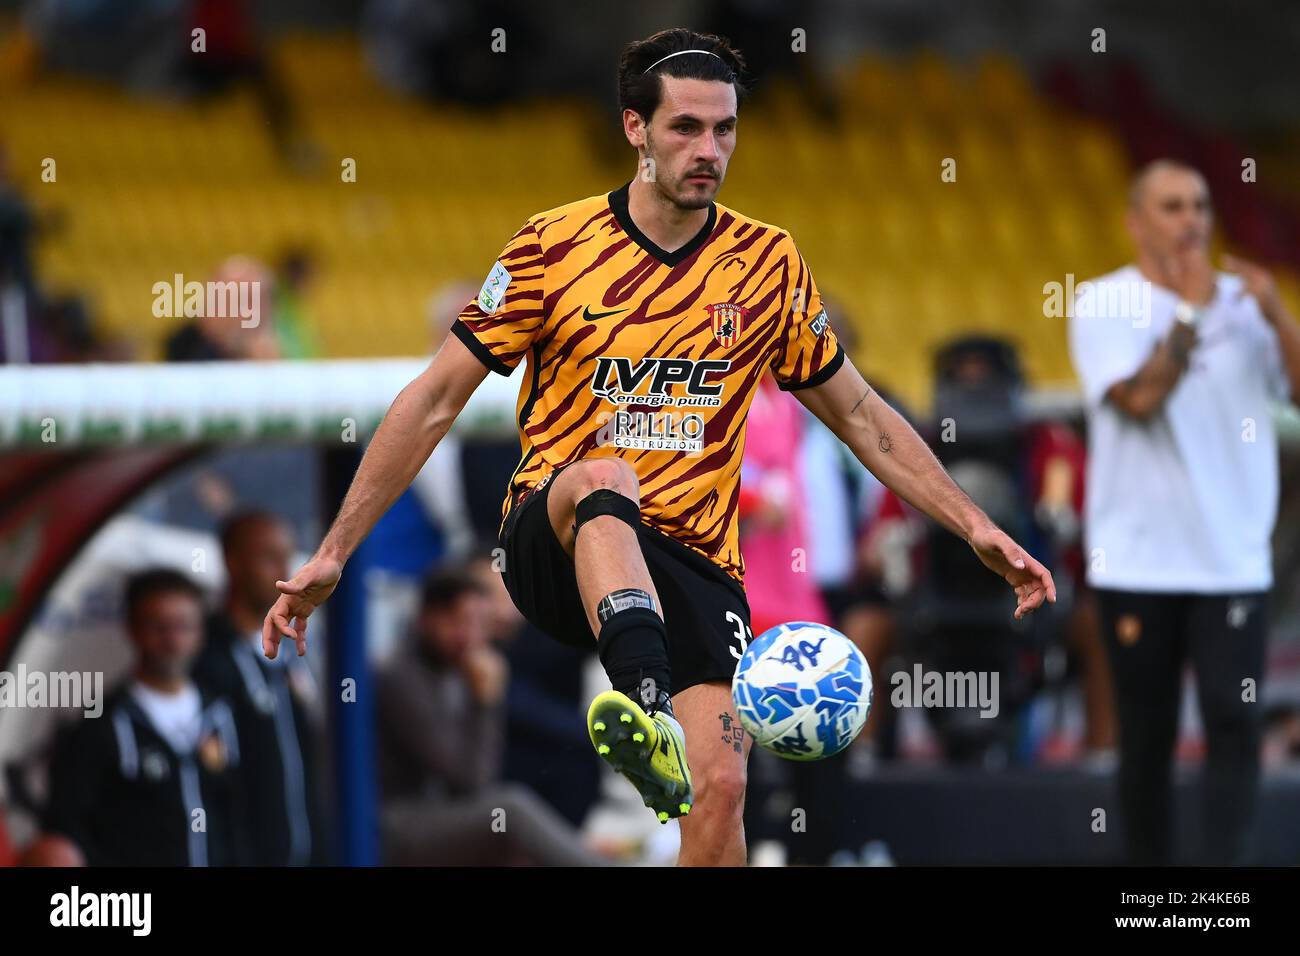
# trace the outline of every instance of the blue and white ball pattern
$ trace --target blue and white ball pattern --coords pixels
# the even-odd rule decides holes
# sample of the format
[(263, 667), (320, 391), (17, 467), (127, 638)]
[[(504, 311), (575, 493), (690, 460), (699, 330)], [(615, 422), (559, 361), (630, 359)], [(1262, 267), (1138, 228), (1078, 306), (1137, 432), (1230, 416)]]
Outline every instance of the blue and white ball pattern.
[(819, 623), (791, 622), (769, 629), (752, 642), (743, 655), (733, 679), (732, 696), (741, 723), (757, 744), (787, 759), (810, 761), (830, 756), (846, 748), (860, 732), (869, 713), (873, 694), (871, 672), (860, 650), (842, 633)]

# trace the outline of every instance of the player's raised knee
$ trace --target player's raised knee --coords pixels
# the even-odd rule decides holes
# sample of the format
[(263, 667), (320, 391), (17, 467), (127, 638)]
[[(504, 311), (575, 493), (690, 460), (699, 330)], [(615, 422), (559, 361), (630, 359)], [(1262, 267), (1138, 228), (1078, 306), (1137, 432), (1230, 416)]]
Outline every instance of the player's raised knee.
[(594, 491), (602, 489), (611, 490), (637, 501), (639, 497), (639, 481), (635, 471), (630, 464), (619, 458), (594, 458), (576, 462), (566, 470), (566, 474), (572, 473), (575, 484), (576, 497), (581, 498)]

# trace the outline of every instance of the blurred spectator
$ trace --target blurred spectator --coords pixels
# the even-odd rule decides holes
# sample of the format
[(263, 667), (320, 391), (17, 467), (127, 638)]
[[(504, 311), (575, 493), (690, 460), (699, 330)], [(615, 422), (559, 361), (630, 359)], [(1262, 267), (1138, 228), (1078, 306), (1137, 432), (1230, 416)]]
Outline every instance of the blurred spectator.
[(751, 611), (751, 628), (755, 637), (775, 625), (794, 620), (827, 621), (828, 613), (808, 567), (808, 508), (799, 452), (803, 426), (802, 407), (793, 396), (781, 390), (770, 376), (762, 377), (747, 418), (749, 434), (763, 439), (745, 443), (739, 506), (741, 546), (745, 565), (746, 591)]
[(306, 292), (314, 278), (316, 262), (304, 248), (293, 248), (286, 252), (281, 260), (274, 290), (273, 326), (278, 342), (280, 354), (285, 358), (302, 359), (319, 357), (320, 351), (313, 322), (306, 306)]
[(1119, 794), (1129, 859), (1149, 866), (1173, 862), (1172, 764), (1185, 668), (1195, 670), (1205, 741), (1203, 860), (1221, 865), (1244, 862), (1258, 798), (1263, 707), (1242, 689), (1245, 681), (1263, 684), (1273, 572), (1270, 542), (1278, 512), (1278, 448), (1272, 406), (1300, 395), (1300, 330), (1267, 271), (1243, 260), (1225, 261), (1237, 274), (1221, 273), (1210, 260), (1213, 216), (1209, 188), (1200, 172), (1177, 161), (1157, 160), (1140, 169), (1130, 185), (1127, 225), (1137, 253), (1133, 262), (1081, 287), (1069, 324), (1071, 355), (1083, 387), (1089, 430), (1087, 513), (1088, 582), (1095, 588), (1115, 685), (1120, 746)]
[[(274, 278), (268, 269), (258, 261), (244, 256), (235, 256), (224, 261), (213, 276), (213, 283), (238, 283), (240, 300), (255, 304), (257, 319), (256, 325), (243, 326), (244, 320), (238, 315), (206, 314), (192, 318), (179, 327), (167, 340), (165, 347), (166, 361), (266, 360), (280, 358), (280, 347), (274, 330), (273, 295)], [(184, 303), (175, 303), (174, 307), (179, 311)]]
[[(770, 376), (761, 378), (748, 417), (749, 440), (744, 449), (739, 509), (741, 546), (746, 570), (746, 590), (751, 612), (751, 629), (754, 637), (786, 621), (829, 621), (829, 614), (810, 568), (809, 506), (800, 450), (804, 439), (805, 411), (793, 395), (781, 390)], [(830, 811), (831, 805), (842, 798), (845, 788), (844, 761), (841, 757), (806, 765), (779, 765), (789, 779), (798, 803), (823, 824), (790, 840), (792, 860), (799, 863), (823, 864), (839, 846), (843, 814)], [(848, 516), (841, 511), (835, 518), (844, 522)], [(757, 760), (773, 760), (764, 753)], [(834, 502), (818, 502), (823, 508)]]
[(508, 672), (506, 661), (490, 644), (487, 598), (466, 570), (453, 569), (436, 572), (425, 584), (418, 618), (411, 639), (380, 673), (378, 695), (380, 758), (384, 803), (382, 822), (385, 862), (394, 865), (489, 865), (493, 864), (592, 865), (601, 859), (583, 848), (580, 835), (527, 787), (500, 782)]
[(130, 358), (129, 348), (121, 340), (101, 340), (97, 335), (84, 299), (76, 295), (50, 297), (42, 292), (35, 275), (31, 248), (33, 237), (57, 226), (61, 217), (48, 213), (40, 217), (18, 192), (10, 177), (9, 160), (4, 144), (0, 142), (0, 363), (26, 363), (120, 361)]
[(249, 827), (252, 861), (258, 865), (291, 866), (329, 862), (320, 806), (317, 754), (321, 705), (319, 691), (305, 659), (284, 651), (271, 661), (262, 652), (262, 621), (279, 594), (274, 582), (291, 577), (292, 539), (288, 526), (273, 514), (251, 510), (231, 517), (220, 530), (228, 587), (222, 605), (206, 622), (206, 642), (195, 669), (195, 679), (202, 689), (231, 702), (241, 743), (245, 794), (251, 809)]
[[(52, 298), (45, 296), (40, 305), (40, 324), (48, 337), (50, 352), (45, 361), (66, 363), (113, 362), (129, 361), (134, 358), (133, 349), (126, 340), (102, 336), (96, 331), (92, 317), (85, 300), (80, 295), (65, 295)], [(34, 361), (42, 360), (33, 356)]]
[[(260, 41), (256, 21), (246, 0), (190, 0), (184, 37), (186, 46), (182, 61), (181, 80), (186, 91), (198, 97), (209, 98), (226, 94), (233, 88), (244, 86), (251, 90), (276, 148), (282, 159), (307, 169), (315, 162), (315, 152), (301, 131), (295, 117), (293, 103)], [(204, 48), (195, 51), (192, 39), (195, 30), (203, 30)]]
[(23, 364), (40, 358), (43, 351), (43, 332), (33, 320), (36, 303), (36, 288), (30, 247), (36, 224), (35, 216), (29, 205), (11, 182), (8, 158), (4, 145), (0, 142), (0, 360), (7, 363)]
[(600, 764), (593, 759), (585, 718), (587, 701), (583, 693), (584, 666), (594, 656), (595, 640), (586, 652), (553, 640), (523, 618), (509, 595), (496, 562), (505, 558), (492, 541), (476, 547), (468, 568), (489, 601), (489, 640), (506, 654), (510, 675), (506, 697), (507, 722), (504, 778), (528, 786), (575, 826), (581, 826), (599, 796)]
[(203, 600), (200, 588), (179, 572), (159, 568), (134, 575), (126, 584), (126, 626), (137, 656), (132, 680), (109, 696), (100, 719), (83, 719), (60, 735), (52, 762), (44, 831), (71, 839), (90, 865), (140, 865), (197, 866), (238, 864), (247, 860), (239, 771), (241, 744), (229, 705), (190, 680), (191, 667), (201, 647)]
[(34, 290), (35, 284), (31, 252), (31, 243), (37, 227), (36, 216), (28, 202), (20, 195), (12, 179), (7, 148), (0, 142), (0, 289), (14, 284), (28, 294)]

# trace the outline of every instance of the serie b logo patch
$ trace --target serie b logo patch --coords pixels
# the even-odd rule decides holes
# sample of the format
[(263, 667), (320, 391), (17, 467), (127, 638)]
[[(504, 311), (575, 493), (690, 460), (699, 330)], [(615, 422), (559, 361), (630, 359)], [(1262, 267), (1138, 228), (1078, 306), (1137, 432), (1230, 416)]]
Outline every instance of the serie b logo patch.
[(746, 323), (749, 312), (748, 308), (729, 303), (705, 306), (711, 318), (713, 332), (717, 340), (724, 346), (729, 347), (735, 344), (741, 334)]

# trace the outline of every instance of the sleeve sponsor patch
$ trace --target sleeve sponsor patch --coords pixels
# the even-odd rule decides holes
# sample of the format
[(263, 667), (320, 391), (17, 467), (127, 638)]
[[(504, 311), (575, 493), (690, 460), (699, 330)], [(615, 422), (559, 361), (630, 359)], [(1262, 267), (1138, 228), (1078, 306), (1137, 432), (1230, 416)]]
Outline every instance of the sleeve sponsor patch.
[(824, 332), (828, 324), (828, 318), (824, 307), (810, 323), (810, 331), (816, 336), (821, 336)]
[(511, 273), (497, 260), (479, 292), (477, 301), (483, 312), (489, 315), (495, 314), (504, 302), (507, 289), (511, 280)]

